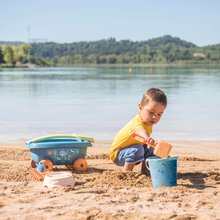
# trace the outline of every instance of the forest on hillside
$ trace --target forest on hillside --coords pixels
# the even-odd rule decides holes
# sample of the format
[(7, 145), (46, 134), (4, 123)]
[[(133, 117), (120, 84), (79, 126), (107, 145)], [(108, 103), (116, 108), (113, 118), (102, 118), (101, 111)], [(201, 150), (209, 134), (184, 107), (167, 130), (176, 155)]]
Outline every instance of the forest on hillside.
[(145, 41), (138, 41), (122, 40), (118, 41), (114, 38), (103, 40), (87, 42), (87, 41), (68, 43), (57, 43), (53, 42), (39, 43), (33, 43), (29, 44), (20, 42), (0, 42), (0, 65), (23, 65), (27, 63), (31, 63), (40, 66), (61, 66), (82, 65), (105, 64), (180, 64), (193, 64), (197, 63), (218, 64), (220, 60), (220, 44), (216, 45), (211, 45), (203, 47), (199, 47), (192, 43), (184, 41), (179, 38), (166, 35), (166, 36), (155, 38)]

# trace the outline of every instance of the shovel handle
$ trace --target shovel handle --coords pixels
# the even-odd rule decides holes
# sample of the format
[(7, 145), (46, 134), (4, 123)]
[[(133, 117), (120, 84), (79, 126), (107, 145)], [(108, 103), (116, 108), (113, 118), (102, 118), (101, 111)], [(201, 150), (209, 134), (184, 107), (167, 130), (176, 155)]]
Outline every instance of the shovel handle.
[(156, 147), (158, 143), (156, 141), (154, 144), (150, 144), (150, 146), (155, 148)]

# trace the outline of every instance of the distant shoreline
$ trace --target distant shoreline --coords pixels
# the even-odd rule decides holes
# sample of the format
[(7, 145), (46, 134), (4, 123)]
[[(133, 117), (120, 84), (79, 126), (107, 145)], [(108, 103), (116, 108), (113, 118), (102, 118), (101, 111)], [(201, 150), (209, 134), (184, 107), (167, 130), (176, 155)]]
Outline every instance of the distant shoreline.
[(82, 64), (68, 65), (50, 66), (35, 66), (34, 64), (30, 65), (18, 65), (20, 66), (12, 65), (0, 65), (0, 68), (3, 69), (24, 69), (41, 68), (56, 68), (75, 67), (125, 67), (129, 68), (144, 67), (183, 67), (220, 67), (220, 62), (219, 64), (205, 63), (190, 63), (184, 64), (176, 63), (174, 64)]

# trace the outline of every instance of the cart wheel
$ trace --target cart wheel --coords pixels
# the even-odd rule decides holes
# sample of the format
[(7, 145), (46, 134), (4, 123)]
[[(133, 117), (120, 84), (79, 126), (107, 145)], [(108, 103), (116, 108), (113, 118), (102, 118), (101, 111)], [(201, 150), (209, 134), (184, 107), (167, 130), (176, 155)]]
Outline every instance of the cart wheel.
[(78, 171), (85, 171), (87, 169), (88, 165), (86, 160), (82, 158), (78, 158), (73, 164), (73, 168)]
[(40, 161), (37, 166), (37, 170), (39, 170), (41, 172), (46, 172), (54, 170), (53, 169), (53, 163), (49, 160), (44, 159)]
[(31, 166), (32, 168), (36, 168), (37, 167), (35, 161), (33, 160), (31, 160)]

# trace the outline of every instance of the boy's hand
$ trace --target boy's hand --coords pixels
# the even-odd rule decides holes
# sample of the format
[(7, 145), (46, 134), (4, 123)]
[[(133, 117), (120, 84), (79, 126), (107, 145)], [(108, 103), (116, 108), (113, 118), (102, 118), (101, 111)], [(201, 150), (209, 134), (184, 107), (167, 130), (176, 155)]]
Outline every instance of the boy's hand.
[(153, 138), (149, 137), (148, 137), (146, 138), (145, 139), (145, 143), (149, 146), (154, 146), (156, 142), (155, 141)]

